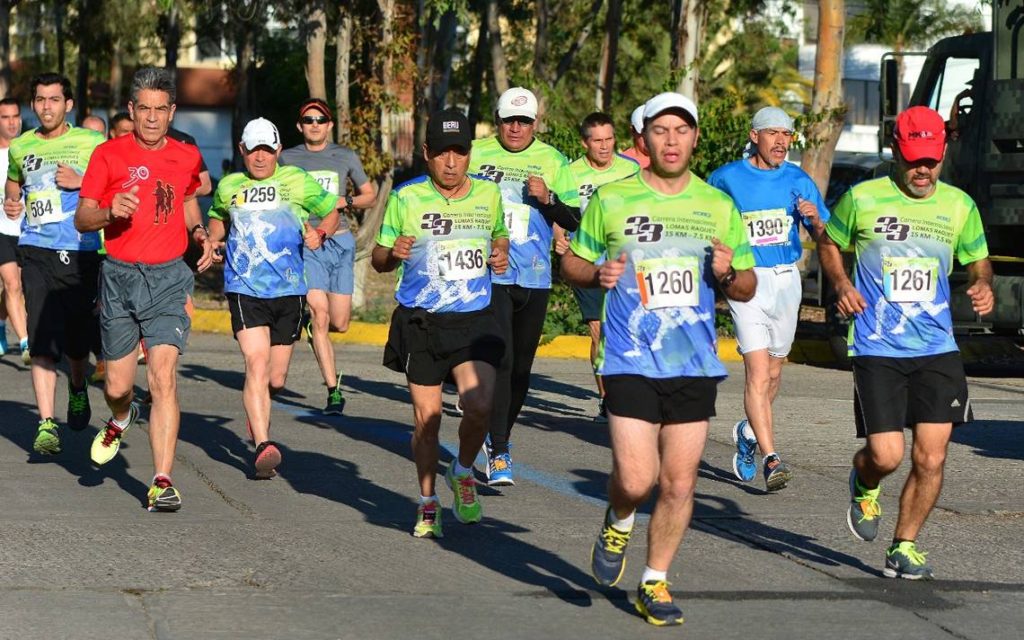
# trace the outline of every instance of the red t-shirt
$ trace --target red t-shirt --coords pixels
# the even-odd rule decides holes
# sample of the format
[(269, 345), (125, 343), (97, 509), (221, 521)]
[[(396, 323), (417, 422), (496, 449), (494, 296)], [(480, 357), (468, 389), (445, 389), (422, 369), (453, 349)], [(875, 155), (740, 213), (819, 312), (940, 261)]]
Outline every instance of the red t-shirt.
[(647, 168), (650, 164), (650, 157), (642, 152), (636, 147), (632, 147), (621, 152), (621, 154), (637, 161), (641, 168)]
[(104, 142), (93, 153), (83, 179), (80, 197), (98, 200), (100, 207), (109, 207), (115, 194), (139, 187), (136, 196), (141, 200), (133, 216), (128, 219), (116, 219), (104, 229), (107, 254), (118, 260), (135, 263), (158, 264), (181, 258), (187, 249), (188, 237), (183, 207), (184, 200), (195, 193), (200, 184), (199, 175), (202, 158), (197, 148), (166, 137), (166, 144), (158, 150), (147, 150), (137, 144), (132, 134)]

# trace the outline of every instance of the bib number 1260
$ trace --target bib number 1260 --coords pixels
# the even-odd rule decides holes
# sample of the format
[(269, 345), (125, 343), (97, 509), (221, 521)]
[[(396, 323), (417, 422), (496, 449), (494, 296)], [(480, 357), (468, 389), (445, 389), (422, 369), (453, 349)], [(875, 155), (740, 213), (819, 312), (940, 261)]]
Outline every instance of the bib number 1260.
[(639, 261), (636, 266), (636, 275), (642, 304), (647, 309), (694, 306), (699, 305), (699, 268), (697, 256), (685, 256), (683, 257), (657, 258)]

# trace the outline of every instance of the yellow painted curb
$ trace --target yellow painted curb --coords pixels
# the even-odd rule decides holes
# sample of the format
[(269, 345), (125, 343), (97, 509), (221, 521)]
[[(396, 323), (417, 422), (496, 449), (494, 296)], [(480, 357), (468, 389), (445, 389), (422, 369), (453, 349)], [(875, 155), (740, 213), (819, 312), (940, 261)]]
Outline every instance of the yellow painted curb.
[[(346, 333), (330, 333), (330, 339), (336, 343), (359, 344), (379, 346), (386, 344), (390, 325), (352, 321)], [(536, 356), (547, 358), (563, 358), (590, 359), (590, 338), (586, 336), (563, 336), (556, 337), (538, 348)], [(196, 309), (192, 320), (192, 330), (201, 333), (232, 334), (230, 316), (228, 310)], [(719, 338), (718, 343), (719, 359), (729, 362), (742, 362), (735, 339), (729, 338)]]

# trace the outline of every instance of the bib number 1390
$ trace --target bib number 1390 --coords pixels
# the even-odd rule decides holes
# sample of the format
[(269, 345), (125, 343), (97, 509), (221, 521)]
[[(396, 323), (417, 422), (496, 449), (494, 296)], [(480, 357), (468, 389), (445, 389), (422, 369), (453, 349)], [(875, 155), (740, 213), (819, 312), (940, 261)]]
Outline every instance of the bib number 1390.
[(683, 257), (657, 258), (639, 261), (636, 266), (636, 276), (642, 304), (647, 309), (696, 306), (699, 304), (699, 269), (698, 258), (693, 255)]

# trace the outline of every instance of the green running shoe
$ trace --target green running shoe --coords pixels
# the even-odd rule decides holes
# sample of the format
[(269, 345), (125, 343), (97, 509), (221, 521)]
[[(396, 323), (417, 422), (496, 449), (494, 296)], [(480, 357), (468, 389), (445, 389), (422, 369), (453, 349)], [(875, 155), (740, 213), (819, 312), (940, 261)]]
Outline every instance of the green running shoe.
[(158, 476), (149, 490), (147, 496), (147, 507), (149, 512), (174, 512), (180, 509), (181, 505), (181, 495), (166, 476)]
[(74, 431), (81, 431), (87, 427), (91, 418), (91, 408), (88, 395), (88, 387), (87, 383), (81, 390), (75, 390), (72, 386), (69, 379), (68, 388), (68, 394), (69, 392), (67, 413), (68, 419), (68, 427)]
[(322, 412), (326, 415), (342, 415), (346, 402), (340, 385), (341, 375), (340, 372), (337, 377), (335, 388), (328, 390), (328, 396), (327, 403)]
[(635, 610), (649, 623), (656, 626), (678, 625), (682, 624), (684, 620), (682, 611), (673, 601), (672, 597), (668, 590), (669, 583), (663, 580), (652, 580), (639, 585), (637, 598), (635, 602)]
[(44, 455), (53, 455), (61, 453), (61, 444), (59, 434), (59, 427), (52, 418), (46, 418), (39, 422), (37, 434), (33, 446), (33, 450), (37, 453)]
[(902, 541), (897, 545), (893, 545), (886, 551), (886, 560), (883, 575), (889, 578), (899, 578), (913, 580), (930, 580), (934, 578), (933, 572), (926, 560), (926, 553), (918, 551), (913, 541)]
[(417, 519), (412, 536), (419, 538), (434, 538), (438, 539), (443, 537), (442, 526), (442, 511), (439, 503), (435, 500), (431, 500), (426, 503), (422, 503), (418, 506), (417, 513)]
[(116, 425), (112, 416), (103, 429), (95, 436), (91, 448), (91, 459), (97, 465), (105, 464), (114, 458), (118, 452), (123, 434), (137, 421), (139, 411), (137, 406), (134, 402), (130, 404), (128, 422), (123, 428)]
[(848, 525), (852, 533), (859, 539), (863, 541), (873, 541), (877, 535), (882, 512), (878, 500), (880, 493), (880, 486), (873, 489), (865, 489), (858, 481), (855, 468), (850, 470), (849, 483), (851, 500), (847, 516)]
[(455, 462), (453, 461), (449, 466), (445, 476), (446, 481), (454, 496), (452, 510), (456, 520), (463, 524), (472, 524), (482, 521), (482, 506), (477, 496), (476, 481), (470, 470), (458, 476), (454, 475)]
[(591, 572), (597, 582), (604, 586), (613, 586), (618, 583), (624, 573), (625, 563), (625, 551), (631, 535), (631, 530), (623, 531), (616, 528), (611, 524), (611, 507), (609, 506), (605, 513), (604, 523), (598, 538), (592, 547)]

